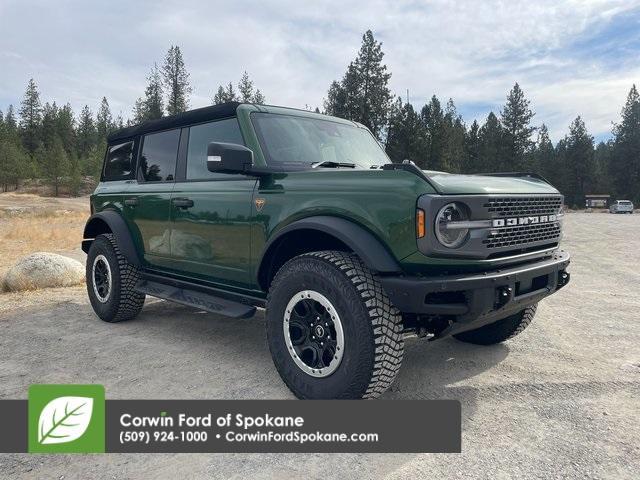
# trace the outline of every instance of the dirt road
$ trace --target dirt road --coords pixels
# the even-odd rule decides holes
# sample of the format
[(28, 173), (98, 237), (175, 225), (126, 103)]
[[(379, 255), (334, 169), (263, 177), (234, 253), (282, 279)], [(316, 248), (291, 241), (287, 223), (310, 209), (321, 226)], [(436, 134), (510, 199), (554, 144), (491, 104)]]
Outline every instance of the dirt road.
[[(463, 454), (314, 454), (106, 455), (78, 456), (0, 455), (0, 478), (238, 478), (391, 478), (636, 478), (640, 468), (640, 216), (575, 213), (566, 216), (565, 248), (573, 254), (571, 285), (542, 303), (533, 324), (518, 338), (498, 346), (482, 347), (463, 344), (451, 339), (432, 343), (409, 339), (401, 375), (386, 398), (454, 398), (463, 402)], [(104, 383), (109, 398), (226, 398), (292, 398), (273, 368), (265, 340), (263, 314), (249, 320), (232, 320), (157, 301), (149, 301), (139, 319), (118, 325), (103, 324), (93, 315), (82, 288), (0, 296), (0, 387), (0, 398), (24, 398), (31, 383)]]

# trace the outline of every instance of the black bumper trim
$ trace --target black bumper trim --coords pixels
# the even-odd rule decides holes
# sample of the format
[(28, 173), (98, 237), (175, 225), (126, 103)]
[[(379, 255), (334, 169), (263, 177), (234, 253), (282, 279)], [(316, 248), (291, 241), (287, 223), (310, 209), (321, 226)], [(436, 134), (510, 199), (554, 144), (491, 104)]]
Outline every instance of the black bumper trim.
[[(520, 266), (477, 273), (460, 274), (427, 278), (412, 276), (380, 276), (379, 280), (394, 306), (404, 313), (431, 315), (447, 315), (454, 316), (457, 323), (463, 324), (482, 319), (489, 321), (500, 319), (536, 303), (565, 285), (569, 282), (570, 277), (566, 270), (570, 262), (570, 255), (563, 251), (557, 251), (549, 258)], [(446, 302), (446, 298), (454, 292), (463, 297), (463, 301)], [(429, 302), (429, 294), (439, 296), (440, 301)]]

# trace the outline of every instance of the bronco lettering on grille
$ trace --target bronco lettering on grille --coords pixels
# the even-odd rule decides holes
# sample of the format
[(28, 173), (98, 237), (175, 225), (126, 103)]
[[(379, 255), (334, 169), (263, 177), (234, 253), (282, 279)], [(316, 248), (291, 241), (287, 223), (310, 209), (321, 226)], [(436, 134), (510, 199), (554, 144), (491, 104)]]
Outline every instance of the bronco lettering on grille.
[(504, 218), (494, 219), (492, 222), (492, 227), (497, 228), (509, 226), (531, 225), (536, 224), (553, 222), (557, 221), (557, 215), (554, 214), (550, 215), (532, 216), (518, 217)]

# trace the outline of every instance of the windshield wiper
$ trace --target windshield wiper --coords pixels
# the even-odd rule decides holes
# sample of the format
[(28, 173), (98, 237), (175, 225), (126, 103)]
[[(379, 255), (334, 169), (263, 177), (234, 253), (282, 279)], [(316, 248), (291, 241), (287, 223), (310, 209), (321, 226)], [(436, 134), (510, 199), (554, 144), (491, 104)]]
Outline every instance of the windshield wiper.
[(320, 162), (315, 162), (311, 164), (311, 168), (337, 168), (342, 167), (351, 168), (355, 168), (357, 164), (344, 162), (326, 161)]

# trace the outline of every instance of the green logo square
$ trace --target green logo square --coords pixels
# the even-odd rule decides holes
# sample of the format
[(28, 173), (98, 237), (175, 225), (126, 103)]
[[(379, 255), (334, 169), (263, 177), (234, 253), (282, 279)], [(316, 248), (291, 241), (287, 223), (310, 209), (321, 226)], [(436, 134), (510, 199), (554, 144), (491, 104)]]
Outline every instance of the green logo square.
[(105, 391), (103, 385), (31, 385), (28, 394), (28, 449), (30, 453), (103, 453), (105, 449)]

